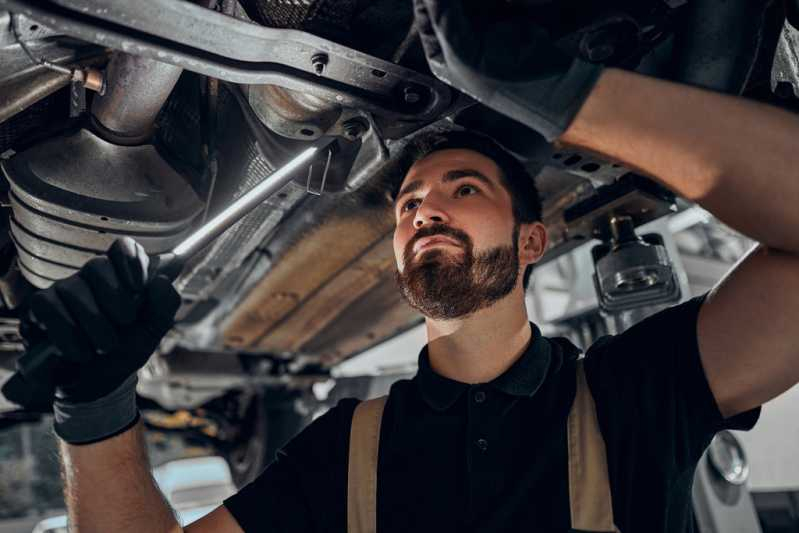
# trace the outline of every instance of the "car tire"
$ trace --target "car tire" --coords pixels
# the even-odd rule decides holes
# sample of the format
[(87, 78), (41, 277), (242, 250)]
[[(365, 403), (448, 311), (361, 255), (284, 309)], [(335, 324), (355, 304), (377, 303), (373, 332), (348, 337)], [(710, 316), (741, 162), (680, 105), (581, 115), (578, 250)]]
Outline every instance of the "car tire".
[(268, 390), (253, 397), (243, 421), (239, 438), (227, 451), (226, 456), (234, 483), (239, 489), (255, 479), (274, 459), (277, 451), (305, 427), (311, 418), (301, 412), (295, 407), (302, 394), (296, 391), (276, 390)]

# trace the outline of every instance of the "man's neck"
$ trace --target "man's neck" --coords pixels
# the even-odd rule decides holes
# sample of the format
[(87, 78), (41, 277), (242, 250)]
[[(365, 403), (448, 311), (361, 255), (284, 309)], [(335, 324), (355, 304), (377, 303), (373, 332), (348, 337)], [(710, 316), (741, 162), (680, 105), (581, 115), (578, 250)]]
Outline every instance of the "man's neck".
[(531, 341), (531, 331), (524, 302), (523, 291), (518, 288), (502, 300), (464, 319), (442, 321), (427, 319), (428, 353), (431, 366), (436, 373), (463, 383), (482, 383), (490, 381), (503, 373), (520, 357)]

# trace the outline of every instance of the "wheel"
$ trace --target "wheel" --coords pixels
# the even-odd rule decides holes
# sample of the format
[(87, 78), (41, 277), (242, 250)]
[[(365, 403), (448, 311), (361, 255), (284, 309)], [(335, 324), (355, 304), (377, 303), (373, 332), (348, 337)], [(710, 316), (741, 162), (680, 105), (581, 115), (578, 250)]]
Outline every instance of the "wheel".
[(274, 460), (276, 452), (305, 427), (311, 418), (297, 411), (296, 400), (303, 394), (297, 391), (288, 391), (282, 390), (267, 390), (252, 399), (243, 420), (239, 437), (226, 453), (226, 458), (235, 484), (239, 489), (253, 480)]

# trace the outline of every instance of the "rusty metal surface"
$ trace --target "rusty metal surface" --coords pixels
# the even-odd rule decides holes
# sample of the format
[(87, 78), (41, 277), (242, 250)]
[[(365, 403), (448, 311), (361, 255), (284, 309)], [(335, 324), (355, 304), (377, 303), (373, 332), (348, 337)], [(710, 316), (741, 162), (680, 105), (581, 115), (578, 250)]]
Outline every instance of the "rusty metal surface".
[(309, 342), (320, 332), (339, 317), (349, 307), (393, 271), (395, 263), (390, 233), (374, 245), (312, 295), (273, 329), (257, 342), (257, 349), (269, 352), (299, 352), (303, 345)]
[(301, 353), (316, 360), (324, 366), (328, 368), (384, 341), (420, 323), (422, 317), (404, 302), (393, 278), (393, 273), (384, 277), (368, 292), (356, 301), (343, 313), (332, 322), (311, 341), (302, 347)]
[(267, 275), (255, 286), (222, 326), (224, 345), (233, 348), (244, 349), (251, 347), (311, 295), (327, 283), (359, 256), (392, 230), (392, 223), (387, 211), (380, 209), (360, 209), (344, 216), (330, 218), (301, 236)]
[(334, 124), (341, 113), (342, 105), (317, 96), (287, 89), (273, 85), (251, 85), (248, 90), (248, 101), (259, 118), (270, 130), (285, 137), (303, 140), (309, 140), (317, 138)]

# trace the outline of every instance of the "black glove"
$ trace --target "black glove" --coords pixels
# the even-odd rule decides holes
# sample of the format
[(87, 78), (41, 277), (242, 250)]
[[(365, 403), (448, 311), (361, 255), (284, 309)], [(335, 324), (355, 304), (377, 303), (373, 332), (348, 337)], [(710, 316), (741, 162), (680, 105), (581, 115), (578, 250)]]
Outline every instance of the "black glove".
[(149, 258), (143, 248), (132, 239), (125, 237), (114, 242), (107, 255), (90, 260), (73, 276), (56, 282), (49, 288), (38, 292), (31, 297), (28, 316), (21, 323), (21, 334), (29, 346), (46, 342), (56, 347), (62, 362), (57, 376), (48, 376), (56, 386), (54, 429), (63, 439), (72, 443), (87, 443), (110, 437), (133, 425), (139, 419), (135, 404), (136, 372), (143, 366), (172, 325), (181, 300), (170, 281), (164, 275), (148, 279)]
[(511, 12), (509, 7), (492, 2), (447, 0), (413, 0), (416, 24), (431, 71), (441, 80), (473, 97), (487, 106), (536, 130), (550, 141), (560, 136), (568, 127), (595, 84), (602, 67), (566, 55), (555, 47), (545, 30), (528, 19)]

